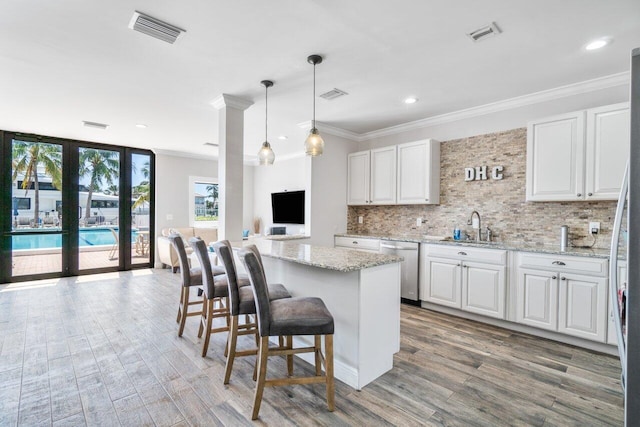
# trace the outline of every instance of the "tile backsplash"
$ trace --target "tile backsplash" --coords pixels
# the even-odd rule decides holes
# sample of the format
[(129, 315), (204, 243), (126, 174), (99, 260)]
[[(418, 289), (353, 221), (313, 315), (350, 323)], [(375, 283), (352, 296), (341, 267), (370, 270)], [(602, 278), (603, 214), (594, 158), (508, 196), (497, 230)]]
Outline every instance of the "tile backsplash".
[[(526, 127), (507, 131), (441, 142), (441, 176), (440, 205), (348, 206), (348, 232), (359, 234), (382, 234), (420, 236), (425, 234), (450, 236), (456, 226), (473, 237), (473, 229), (467, 223), (473, 210), (480, 212), (483, 231), (487, 225), (491, 228), (495, 241), (517, 242), (522, 241), (545, 245), (560, 245), (560, 226), (567, 225), (570, 229), (570, 239), (574, 245), (591, 245), (594, 239), (588, 235), (588, 222), (601, 221), (601, 230), (594, 247), (603, 248), (609, 247), (613, 218), (616, 207), (616, 201), (584, 202), (525, 202), (526, 160)], [(465, 181), (465, 167), (487, 166), (488, 176), (493, 166), (504, 166), (502, 180)], [(420, 227), (416, 227), (416, 220), (420, 216), (427, 221)], [(363, 216), (363, 223), (358, 225), (358, 216)]]

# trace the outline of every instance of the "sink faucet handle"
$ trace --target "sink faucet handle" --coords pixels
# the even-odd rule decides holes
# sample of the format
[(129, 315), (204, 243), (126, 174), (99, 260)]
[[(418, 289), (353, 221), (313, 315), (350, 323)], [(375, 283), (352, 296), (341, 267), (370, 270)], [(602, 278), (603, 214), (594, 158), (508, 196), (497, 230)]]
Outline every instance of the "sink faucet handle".
[(487, 225), (486, 230), (486, 240), (487, 242), (491, 242), (492, 240), (492, 231)]

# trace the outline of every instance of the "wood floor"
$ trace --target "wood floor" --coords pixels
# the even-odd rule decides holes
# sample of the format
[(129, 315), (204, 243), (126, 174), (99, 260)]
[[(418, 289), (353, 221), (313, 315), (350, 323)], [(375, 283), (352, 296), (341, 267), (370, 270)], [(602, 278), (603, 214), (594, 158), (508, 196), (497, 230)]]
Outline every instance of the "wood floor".
[[(179, 277), (166, 270), (142, 270), (39, 282), (0, 285), (0, 426), (42, 426), (121, 425), (126, 426), (251, 425), (253, 358), (238, 358), (229, 386), (223, 386), (225, 334), (214, 334), (206, 359), (200, 357), (201, 342), (197, 338), (197, 318), (189, 318), (183, 338), (175, 336)], [(356, 426), (398, 425), (403, 426), (434, 425), (484, 426), (516, 425), (549, 426), (589, 426), (622, 425), (623, 409), (618, 359), (562, 344), (413, 307), (402, 306), (401, 351), (395, 356), (394, 369), (358, 392), (336, 381), (336, 412), (328, 413), (322, 385), (266, 388), (258, 424), (282, 427), (298, 425)], [(272, 357), (268, 372), (286, 372), (285, 361)], [(295, 370), (311, 372), (310, 366), (296, 359)], [(248, 346), (252, 341), (245, 336), (242, 343)]]

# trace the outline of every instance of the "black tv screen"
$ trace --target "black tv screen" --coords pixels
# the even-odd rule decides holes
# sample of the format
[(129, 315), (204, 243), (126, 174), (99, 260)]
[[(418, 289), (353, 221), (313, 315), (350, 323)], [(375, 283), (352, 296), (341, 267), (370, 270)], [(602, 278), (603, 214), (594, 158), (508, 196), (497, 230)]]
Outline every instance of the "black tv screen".
[(291, 191), (289, 192), (271, 193), (272, 207), (272, 217), (273, 223), (280, 224), (305, 224), (305, 191)]

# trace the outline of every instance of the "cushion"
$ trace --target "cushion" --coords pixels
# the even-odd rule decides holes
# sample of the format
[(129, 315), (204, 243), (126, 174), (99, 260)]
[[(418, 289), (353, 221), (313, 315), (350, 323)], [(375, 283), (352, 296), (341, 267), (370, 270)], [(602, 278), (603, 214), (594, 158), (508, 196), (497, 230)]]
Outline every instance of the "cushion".
[(200, 267), (196, 267), (194, 268), (190, 268), (190, 273), (191, 277), (190, 282), (190, 286), (199, 286), (203, 285), (202, 274)]
[[(244, 286), (239, 288), (239, 297), (240, 301), (239, 308), (239, 314), (255, 314), (256, 312), (254, 297), (253, 292), (250, 286)], [(281, 284), (269, 284), (268, 287), (270, 301), (286, 298), (291, 298), (291, 296), (285, 287)]]
[(296, 297), (294, 298), (287, 298), (271, 301), (270, 305), (271, 309), (271, 320), (269, 334), (270, 336), (293, 335), (313, 335), (334, 334), (334, 322), (333, 317), (320, 298), (310, 297)]

